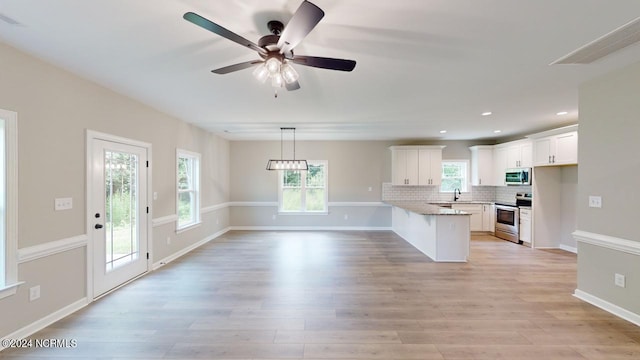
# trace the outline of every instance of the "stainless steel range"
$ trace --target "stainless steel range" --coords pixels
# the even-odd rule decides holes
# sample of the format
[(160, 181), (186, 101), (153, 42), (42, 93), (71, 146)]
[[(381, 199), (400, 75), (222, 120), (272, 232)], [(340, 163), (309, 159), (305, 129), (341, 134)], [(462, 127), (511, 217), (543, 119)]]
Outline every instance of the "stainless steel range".
[(522, 243), (519, 239), (519, 206), (531, 206), (532, 197), (531, 193), (516, 193), (516, 201), (513, 203), (496, 203), (495, 230), (495, 236), (516, 243)]

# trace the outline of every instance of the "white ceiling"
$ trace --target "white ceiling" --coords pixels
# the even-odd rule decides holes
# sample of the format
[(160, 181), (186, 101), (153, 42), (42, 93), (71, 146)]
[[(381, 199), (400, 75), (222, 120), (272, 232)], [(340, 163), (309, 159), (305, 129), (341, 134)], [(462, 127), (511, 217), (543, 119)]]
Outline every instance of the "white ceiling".
[[(387, 140), (410, 139), (490, 139), (516, 136), (579, 121), (577, 88), (582, 82), (640, 59), (640, 47), (636, 44), (588, 65), (547, 65), (551, 62), (640, 16), (640, 0), (408, 0), (388, 1), (366, 0), (311, 0), (326, 12), (324, 19), (295, 50), (296, 54), (354, 59), (358, 66), (350, 73), (294, 65), (299, 72), (301, 89), (293, 92), (279, 91), (276, 99), (271, 85), (257, 83), (249, 69), (225, 75), (211, 74), (211, 69), (259, 58), (255, 52), (184, 21), (181, 15), (191, 10), (255, 42), (268, 33), (266, 22), (273, 19), (287, 22), (302, 0), (241, 0), (219, 1), (171, 0), (1, 0), (0, 5), (0, 40), (151, 106), (230, 139), (279, 139), (281, 126), (297, 127), (298, 139), (366, 139)], [(491, 116), (480, 116), (485, 111), (494, 112)], [(556, 112), (569, 111), (568, 115), (558, 116)], [(10, 24), (7, 18), (15, 20), (19, 25)]]

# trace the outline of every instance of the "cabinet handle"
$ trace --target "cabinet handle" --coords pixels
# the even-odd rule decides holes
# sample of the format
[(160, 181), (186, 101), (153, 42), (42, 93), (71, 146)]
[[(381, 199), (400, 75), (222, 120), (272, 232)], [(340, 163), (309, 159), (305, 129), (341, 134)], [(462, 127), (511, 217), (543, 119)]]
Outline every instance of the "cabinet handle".
[(549, 161), (547, 162), (552, 163), (551, 156), (550, 154), (549, 159)]
[(482, 183), (481, 179), (479, 179), (479, 185), (483, 184)]
[(553, 163), (555, 163), (555, 155), (553, 155)]

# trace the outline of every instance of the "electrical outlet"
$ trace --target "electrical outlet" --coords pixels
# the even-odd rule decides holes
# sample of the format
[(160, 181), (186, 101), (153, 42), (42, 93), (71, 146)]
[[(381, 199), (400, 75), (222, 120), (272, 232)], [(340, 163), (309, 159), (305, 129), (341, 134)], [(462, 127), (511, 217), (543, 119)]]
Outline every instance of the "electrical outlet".
[(372, 187), (368, 187), (368, 191), (371, 192), (372, 191)]
[(41, 295), (40, 291), (40, 287), (38, 284), (37, 286), (31, 287), (29, 290), (29, 301), (33, 301), (38, 299)]
[(167, 245), (170, 245), (171, 243), (171, 237), (169, 236), (167, 236)]
[(624, 275), (616, 273), (614, 279), (614, 281), (615, 285), (620, 287), (625, 288), (625, 280), (626, 280)]
[(157, 192), (153, 192), (153, 200), (157, 200), (158, 198), (158, 194)]
[(589, 196), (589, 207), (597, 208), (601, 208), (602, 206), (602, 200), (601, 196)]
[(72, 198), (56, 198), (54, 202), (54, 208), (56, 211), (72, 209), (73, 205), (73, 203)]
[(344, 220), (348, 220), (349, 217), (348, 214), (344, 214)]

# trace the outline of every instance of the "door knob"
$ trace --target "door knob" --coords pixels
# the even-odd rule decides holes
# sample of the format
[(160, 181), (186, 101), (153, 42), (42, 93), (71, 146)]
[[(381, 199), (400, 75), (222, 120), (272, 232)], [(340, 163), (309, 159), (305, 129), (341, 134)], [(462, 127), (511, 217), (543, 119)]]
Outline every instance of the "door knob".
[(104, 227), (103, 226), (102, 224), (95, 224), (94, 228), (96, 229), (100, 229)]

